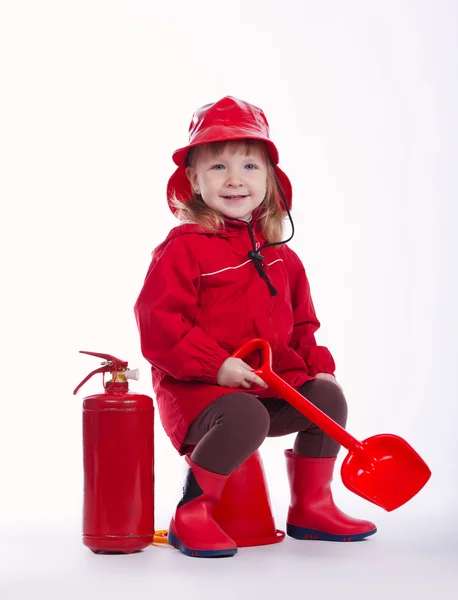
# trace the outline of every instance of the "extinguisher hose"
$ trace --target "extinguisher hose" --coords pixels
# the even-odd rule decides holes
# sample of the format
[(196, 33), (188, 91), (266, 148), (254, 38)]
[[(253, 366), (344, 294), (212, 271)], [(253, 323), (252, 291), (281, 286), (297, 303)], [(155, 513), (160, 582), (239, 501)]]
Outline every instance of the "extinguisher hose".
[(117, 371), (117, 366), (115, 366), (114, 376), (110, 386), (106, 388), (105, 387), (105, 374), (103, 371), (102, 375), (102, 379), (103, 387), (108, 391), (113, 387), (117, 380), (118, 370)]
[(154, 532), (154, 533), (152, 545), (155, 544), (160, 544), (164, 545), (164, 544), (168, 545), (168, 531), (166, 530), (158, 530)]

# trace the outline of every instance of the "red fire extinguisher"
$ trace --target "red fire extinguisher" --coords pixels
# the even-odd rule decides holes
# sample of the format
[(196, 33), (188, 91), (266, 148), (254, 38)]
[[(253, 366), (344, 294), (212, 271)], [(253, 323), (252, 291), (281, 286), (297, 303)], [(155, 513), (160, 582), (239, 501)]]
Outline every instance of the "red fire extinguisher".
[[(129, 393), (127, 379), (138, 379), (138, 370), (129, 370), (127, 362), (106, 354), (82, 351), (80, 352), (105, 359), (101, 367), (93, 371), (76, 387), (74, 393), (95, 374), (102, 372), (105, 392), (83, 398), (83, 454), (84, 476), (83, 543), (95, 553), (132, 553), (143, 549), (152, 543), (154, 535), (154, 409), (152, 399), (146, 395)], [(105, 383), (105, 373), (111, 373), (111, 380)]]

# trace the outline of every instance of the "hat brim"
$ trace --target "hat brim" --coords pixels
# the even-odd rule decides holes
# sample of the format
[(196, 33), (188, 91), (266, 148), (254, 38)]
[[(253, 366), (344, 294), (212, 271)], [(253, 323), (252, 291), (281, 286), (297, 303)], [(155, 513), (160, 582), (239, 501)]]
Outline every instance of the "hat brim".
[(250, 139), (262, 141), (266, 143), (270, 155), (275, 165), (279, 163), (279, 156), (278, 151), (274, 143), (268, 138), (259, 134), (253, 133), (253, 128), (249, 127), (245, 128), (240, 126), (225, 126), (219, 125), (217, 126), (212, 126), (198, 132), (192, 143), (185, 147), (178, 149), (173, 153), (172, 158), (176, 165), (180, 167), (186, 167), (186, 161), (188, 152), (192, 148), (203, 144), (216, 142), (246, 139)]

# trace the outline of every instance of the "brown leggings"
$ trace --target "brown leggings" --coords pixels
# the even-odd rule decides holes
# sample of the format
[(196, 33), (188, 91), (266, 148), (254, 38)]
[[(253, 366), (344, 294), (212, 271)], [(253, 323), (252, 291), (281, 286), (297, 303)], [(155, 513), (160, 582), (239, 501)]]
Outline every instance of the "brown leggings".
[[(208, 471), (225, 475), (229, 474), (241, 465), (262, 443), (266, 437), (276, 437), (298, 432), (294, 444), (294, 453), (307, 457), (335, 457), (341, 446), (284, 400), (273, 398), (264, 399), (242, 391), (225, 394), (213, 402), (202, 411), (190, 426), (184, 441), (184, 446), (195, 446), (190, 458), (197, 464)], [(344, 396), (338, 385), (326, 380), (317, 379), (306, 382), (299, 390), (300, 393), (340, 425), (345, 427), (347, 418), (347, 404)]]

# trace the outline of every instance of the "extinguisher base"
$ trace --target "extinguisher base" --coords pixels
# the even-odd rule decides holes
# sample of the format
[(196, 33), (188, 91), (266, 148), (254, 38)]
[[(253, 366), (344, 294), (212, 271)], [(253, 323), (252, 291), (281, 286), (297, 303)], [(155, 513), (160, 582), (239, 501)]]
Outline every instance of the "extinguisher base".
[(83, 536), (83, 544), (96, 554), (129, 554), (141, 551), (150, 546), (153, 540), (153, 535), (147, 535), (149, 536), (109, 538), (103, 537)]

